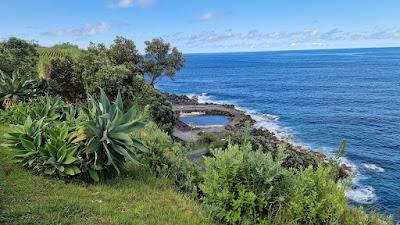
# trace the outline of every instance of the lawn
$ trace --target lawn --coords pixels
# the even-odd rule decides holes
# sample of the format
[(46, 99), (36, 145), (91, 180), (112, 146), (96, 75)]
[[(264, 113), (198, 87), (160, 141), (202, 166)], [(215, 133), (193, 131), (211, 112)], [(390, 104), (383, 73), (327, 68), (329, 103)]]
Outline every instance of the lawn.
[[(129, 175), (98, 184), (88, 184), (80, 182), (69, 182), (48, 177), (35, 175), (11, 161), (11, 155), (7, 147), (0, 147), (0, 224), (133, 224), (210, 224), (207, 213), (195, 202), (188, 197), (176, 191), (169, 180), (157, 178), (141, 167), (129, 166)], [(5, 130), (0, 127), (0, 131)], [(4, 136), (1, 131), (0, 136)]]

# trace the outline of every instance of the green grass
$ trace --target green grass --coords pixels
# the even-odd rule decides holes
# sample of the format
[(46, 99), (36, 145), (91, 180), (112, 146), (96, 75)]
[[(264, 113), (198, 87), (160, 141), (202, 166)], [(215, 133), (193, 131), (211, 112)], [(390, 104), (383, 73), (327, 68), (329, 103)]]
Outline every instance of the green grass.
[[(7, 148), (0, 146), (0, 224), (133, 224), (211, 224), (205, 211), (195, 202), (185, 195), (176, 192), (169, 180), (157, 178), (145, 170), (137, 167), (130, 167), (131, 174), (100, 184), (86, 184), (82, 182), (68, 182), (48, 177), (35, 175), (11, 161), (11, 155)], [(3, 136), (1, 126), (0, 128), (0, 136)]]

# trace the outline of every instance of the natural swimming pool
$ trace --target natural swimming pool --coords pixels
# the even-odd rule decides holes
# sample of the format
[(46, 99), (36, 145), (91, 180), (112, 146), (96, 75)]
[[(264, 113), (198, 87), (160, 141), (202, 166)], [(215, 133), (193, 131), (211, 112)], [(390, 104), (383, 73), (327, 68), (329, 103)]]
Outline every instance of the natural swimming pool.
[(228, 117), (220, 115), (201, 115), (203, 116), (198, 116), (184, 117), (180, 118), (181, 121), (187, 124), (192, 124), (196, 126), (218, 125), (228, 125), (229, 121)]

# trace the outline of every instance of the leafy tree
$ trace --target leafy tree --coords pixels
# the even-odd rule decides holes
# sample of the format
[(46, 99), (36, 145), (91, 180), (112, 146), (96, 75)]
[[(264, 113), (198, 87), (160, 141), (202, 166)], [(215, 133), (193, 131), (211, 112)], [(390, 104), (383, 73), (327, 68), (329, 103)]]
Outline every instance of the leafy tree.
[(58, 93), (70, 102), (74, 102), (85, 98), (85, 91), (82, 76), (76, 68), (76, 64), (71, 56), (67, 56), (63, 58), (56, 58), (51, 61), (51, 69), (50, 76), (51, 80), (56, 80), (58, 87)]
[(98, 93), (98, 88), (103, 88), (105, 92), (111, 95), (116, 96), (118, 89), (122, 90), (123, 95), (126, 96), (126, 87), (131, 85), (135, 75), (138, 73), (138, 65), (140, 57), (138, 54), (134, 44), (132, 41), (119, 37), (117, 37), (109, 49), (103, 44), (97, 44), (91, 43), (87, 50), (79, 61), (82, 62), (80, 66), (87, 93), (94, 94)]
[(36, 48), (37, 44), (32, 43), (13, 37), (7, 40), (7, 41), (0, 43), (0, 70), (7, 74), (11, 74), (16, 71), (18, 71), (22, 74), (28, 75), (34, 77), (37, 73), (37, 65), (39, 58), (39, 56)]
[(114, 65), (125, 65), (132, 73), (136, 73), (140, 70), (138, 68), (141, 62), (142, 58), (142, 57), (139, 53), (133, 41), (122, 37), (121, 36), (117, 36), (114, 41), (114, 42), (110, 47), (108, 51), (108, 56), (109, 54), (110, 59)]
[(143, 72), (149, 76), (150, 80), (150, 85), (154, 86), (162, 77), (162, 76), (166, 76), (172, 78), (175, 76), (176, 72), (180, 70), (184, 65), (185, 59), (182, 53), (178, 51), (178, 49), (174, 47), (171, 49), (170, 43), (166, 43), (163, 39), (153, 39), (153, 40), (145, 42), (146, 46), (145, 51), (145, 56), (143, 62)]

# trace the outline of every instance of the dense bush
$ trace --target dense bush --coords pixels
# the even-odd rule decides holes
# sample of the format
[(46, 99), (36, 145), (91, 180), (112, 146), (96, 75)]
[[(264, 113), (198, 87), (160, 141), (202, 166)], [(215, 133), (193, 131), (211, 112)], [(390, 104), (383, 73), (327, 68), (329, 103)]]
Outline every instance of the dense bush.
[(211, 211), (215, 218), (219, 221), (231, 224), (245, 224), (266, 223), (269, 217), (272, 217), (278, 213), (289, 198), (291, 177), (289, 172), (281, 166), (283, 157), (279, 160), (274, 161), (271, 154), (265, 154), (259, 151), (251, 151), (251, 146), (247, 144), (241, 146), (235, 145), (230, 145), (225, 151), (215, 150), (215, 158), (206, 158), (204, 163), (206, 170), (204, 177), (204, 182), (199, 186), (204, 193), (203, 202)]
[(342, 222), (343, 225), (389, 225), (393, 224), (393, 220), (391, 217), (383, 215), (379, 213), (373, 212), (365, 213), (364, 209), (359, 207), (355, 208), (349, 206), (346, 210), (345, 214), (344, 219)]
[(157, 123), (160, 128), (168, 133), (172, 133), (173, 128), (176, 120), (176, 116), (173, 110), (172, 111), (172, 106), (170, 102), (167, 100), (165, 96), (157, 91), (156, 90), (154, 94), (149, 100), (149, 110), (151, 118), (155, 123)]
[(198, 167), (191, 161), (186, 158), (190, 150), (178, 143), (174, 143), (169, 135), (161, 130), (154, 123), (150, 123), (142, 130), (133, 134), (137, 137), (148, 147), (149, 153), (143, 158), (143, 162), (148, 165), (150, 169), (160, 176), (170, 177), (174, 182), (178, 189), (184, 192), (189, 193), (194, 197), (200, 196), (198, 186), (201, 180), (201, 178)]
[(348, 200), (344, 192), (345, 189), (341, 187), (336, 183), (332, 173), (332, 167), (320, 165), (315, 171), (310, 167), (296, 175), (293, 183), (293, 187), (291, 199), (289, 203), (288, 212), (293, 220), (300, 224), (341, 224), (342, 219), (347, 207)]
[(61, 98), (57, 96), (52, 97), (48, 96), (39, 96), (38, 98), (30, 102), (16, 104), (3, 111), (0, 111), (0, 121), (4, 123), (11, 124), (21, 124), (27, 117), (31, 117), (34, 120), (38, 120), (42, 119), (46, 122), (51, 122), (57, 120), (61, 121), (68, 120), (75, 120), (78, 115), (78, 109), (74, 106), (68, 104), (61, 100)]
[(0, 43), (0, 70), (7, 74), (11, 74), (18, 71), (22, 74), (30, 75), (32, 78), (37, 76), (37, 65), (39, 57), (36, 47), (38, 45), (33, 43), (13, 37), (5, 41)]
[(56, 81), (58, 87), (56, 92), (66, 100), (70, 102), (75, 102), (84, 100), (86, 96), (83, 80), (82, 76), (77, 68), (76, 63), (71, 56), (67, 56), (63, 58), (56, 58), (51, 61), (51, 69), (50, 76), (51, 80)]
[(148, 106), (149, 110), (150, 118), (153, 121), (164, 131), (171, 133), (176, 120), (176, 115), (172, 109), (172, 105), (167, 99), (164, 94), (161, 93), (156, 89), (148, 84), (142, 76), (136, 76), (132, 82), (132, 86), (125, 87), (125, 93), (127, 93), (129, 97), (139, 109), (144, 110)]
[(206, 145), (210, 149), (216, 149), (220, 148), (224, 149), (228, 146), (228, 142), (229, 138), (226, 138), (220, 135), (212, 133), (203, 133), (200, 137), (198, 141), (198, 143)]
[(135, 75), (139, 73), (138, 67), (139, 67), (141, 57), (138, 53), (134, 44), (133, 41), (125, 39), (121, 37), (117, 37), (112, 45), (108, 48), (103, 44), (96, 45), (91, 43), (86, 52), (79, 59), (81, 71), (87, 93), (93, 94), (97, 94), (98, 88), (102, 88), (109, 95), (116, 96), (118, 90), (122, 90), (122, 94), (126, 97), (125, 88), (127, 86), (131, 86)]
[(37, 88), (38, 84), (36, 79), (32, 79), (24, 75), (17, 73), (19, 72), (14, 72), (11, 76), (7, 75), (0, 71), (0, 102), (5, 109), (20, 101), (23, 101), (36, 96), (37, 92)]
[(288, 142), (282, 141), (279, 145), (273, 142), (262, 136), (250, 136), (250, 127), (246, 127), (242, 132), (234, 133), (229, 133), (226, 139), (230, 139), (231, 143), (240, 145), (243, 144), (244, 140), (249, 141), (251, 144), (253, 152), (259, 150), (266, 153), (270, 153), (275, 158), (278, 154), (280, 150), (285, 152), (286, 158), (282, 164), (282, 166), (288, 169), (292, 168), (296, 170), (303, 170), (311, 166), (315, 168), (317, 167), (320, 160), (316, 158), (314, 154), (307, 154), (301, 155), (288, 149)]
[(8, 108), (3, 110), (0, 110), (0, 122), (3, 124), (19, 124), (24, 121), (25, 121), (28, 116), (31, 112), (32, 108), (34, 107), (34, 103), (30, 102), (26, 102), (24, 103), (19, 103), (15, 104)]

